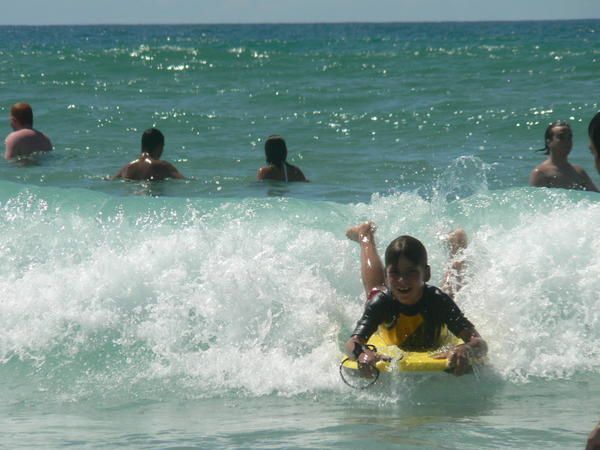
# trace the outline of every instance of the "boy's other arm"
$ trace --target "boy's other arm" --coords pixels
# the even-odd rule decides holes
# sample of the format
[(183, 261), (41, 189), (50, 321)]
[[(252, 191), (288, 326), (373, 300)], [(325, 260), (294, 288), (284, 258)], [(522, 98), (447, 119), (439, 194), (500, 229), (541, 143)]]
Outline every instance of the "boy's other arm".
[(454, 375), (459, 376), (465, 374), (470, 366), (470, 358), (473, 357), (480, 358), (486, 355), (488, 350), (487, 344), (479, 334), (476, 329), (472, 328), (473, 329), (466, 329), (459, 333), (459, 337), (466, 343), (456, 346), (448, 358), (449, 362), (449, 367), (452, 367)]

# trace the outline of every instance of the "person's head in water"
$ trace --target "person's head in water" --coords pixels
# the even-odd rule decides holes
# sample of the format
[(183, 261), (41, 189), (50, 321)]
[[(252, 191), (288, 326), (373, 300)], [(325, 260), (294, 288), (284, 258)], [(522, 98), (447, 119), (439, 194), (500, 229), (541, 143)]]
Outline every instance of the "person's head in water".
[(596, 168), (600, 173), (600, 112), (598, 112), (592, 119), (589, 124), (588, 128), (589, 144), (589, 148), (594, 158)]
[(544, 152), (546, 154), (550, 154), (551, 147), (554, 148), (561, 143), (561, 147), (568, 148), (569, 153), (572, 147), (572, 132), (569, 122), (558, 120), (548, 126), (545, 131), (544, 137), (545, 147), (539, 150)]
[(31, 106), (27, 103), (21, 102), (15, 104), (11, 107), (10, 114), (11, 127), (15, 130), (23, 128), (33, 128), (33, 114)]
[(165, 141), (164, 136), (157, 128), (151, 128), (144, 131), (141, 141), (141, 152), (149, 154), (151, 158), (155, 159), (159, 159), (162, 154), (164, 146)]
[(411, 236), (403, 235), (392, 241), (388, 246), (385, 252), (385, 277), (386, 283), (395, 298), (403, 303), (410, 304), (414, 304), (421, 298), (424, 286), (431, 276), (430, 266), (428, 264), (427, 252), (423, 244), (417, 239)]
[(284, 140), (281, 136), (277, 135), (272, 135), (267, 138), (264, 144), (266, 161), (268, 164), (272, 164), (281, 169), (287, 158), (287, 149), (286, 144)]

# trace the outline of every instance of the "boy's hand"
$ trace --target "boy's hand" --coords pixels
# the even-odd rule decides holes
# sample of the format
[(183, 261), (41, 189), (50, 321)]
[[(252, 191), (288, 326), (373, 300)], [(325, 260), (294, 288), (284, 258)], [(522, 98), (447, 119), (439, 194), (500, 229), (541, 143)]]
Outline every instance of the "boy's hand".
[(448, 357), (448, 367), (454, 369), (453, 372), (454, 375), (459, 376), (464, 375), (470, 367), (470, 361), (472, 354), (472, 349), (467, 345), (463, 344), (455, 347)]
[(361, 375), (367, 378), (371, 378), (375, 376), (376, 370), (377, 370), (375, 366), (378, 361), (391, 361), (390, 357), (377, 353), (367, 348), (359, 355), (357, 361), (358, 367)]

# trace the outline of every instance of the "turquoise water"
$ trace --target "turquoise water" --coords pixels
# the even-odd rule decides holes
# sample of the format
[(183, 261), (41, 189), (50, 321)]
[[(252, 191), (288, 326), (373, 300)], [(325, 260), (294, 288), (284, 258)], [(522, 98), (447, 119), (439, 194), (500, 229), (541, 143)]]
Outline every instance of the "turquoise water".
[[(600, 318), (598, 304), (600, 257), (600, 207), (595, 193), (527, 188), (528, 172), (544, 158), (538, 152), (547, 123), (560, 118), (571, 122), (575, 131), (573, 157), (600, 184), (587, 149), (586, 124), (600, 107), (595, 97), (600, 21), (522, 23), (251, 26), (77, 27), (0, 27), (0, 114), (7, 116), (11, 103), (24, 100), (33, 104), (37, 126), (52, 138), (56, 151), (26, 166), (0, 161), (0, 378), (0, 444), (7, 448), (371, 448), (582, 448), (585, 436), (600, 417)], [(440, 236), (459, 225), (470, 235), (468, 283), (456, 299), (489, 342), (491, 363), (479, 377), (416, 377), (387, 379), (365, 392), (349, 390), (336, 373), (341, 348), (362, 309), (357, 247), (343, 237), (346, 227), (369, 218), (377, 221), (379, 249), (401, 232), (419, 236), (429, 249), (435, 284), (441, 279), (447, 256)], [(137, 155), (141, 131), (155, 125), (167, 136), (165, 154), (189, 179), (154, 184), (106, 180)], [(263, 162), (262, 142), (276, 132), (288, 141), (289, 157), (312, 181), (308, 184), (266, 184), (255, 182), (255, 171)]]

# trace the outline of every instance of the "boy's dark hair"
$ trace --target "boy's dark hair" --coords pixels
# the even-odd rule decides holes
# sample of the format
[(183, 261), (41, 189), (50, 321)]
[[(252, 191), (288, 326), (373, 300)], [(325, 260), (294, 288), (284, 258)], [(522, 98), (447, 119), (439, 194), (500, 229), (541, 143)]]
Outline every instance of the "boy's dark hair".
[(592, 119), (588, 127), (588, 134), (590, 139), (595, 147), (596, 151), (600, 152), (600, 111)]
[(31, 106), (28, 103), (22, 102), (12, 105), (10, 113), (21, 125), (32, 127), (33, 125), (33, 114)]
[(542, 151), (546, 154), (549, 154), (548, 141), (552, 140), (553, 136), (553, 128), (557, 127), (561, 127), (565, 126), (570, 128), (570, 124), (568, 122), (561, 120), (557, 120), (548, 125), (545, 131), (544, 138), (545, 147), (536, 151)]
[(157, 128), (151, 128), (144, 131), (142, 135), (141, 143), (142, 151), (149, 153), (152, 157), (159, 158), (161, 152), (159, 151), (164, 144), (165, 141), (164, 136)]
[(272, 135), (267, 138), (264, 145), (265, 151), (266, 161), (268, 164), (272, 164), (281, 169), (287, 158), (287, 149), (286, 144), (284, 140), (281, 136), (277, 135)]
[(402, 235), (391, 242), (386, 249), (385, 254), (385, 267), (396, 266), (399, 260), (404, 257), (414, 264), (425, 268), (428, 264), (427, 252), (425, 246), (416, 238), (406, 235)]

